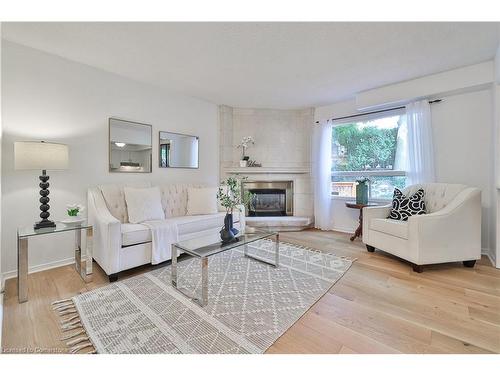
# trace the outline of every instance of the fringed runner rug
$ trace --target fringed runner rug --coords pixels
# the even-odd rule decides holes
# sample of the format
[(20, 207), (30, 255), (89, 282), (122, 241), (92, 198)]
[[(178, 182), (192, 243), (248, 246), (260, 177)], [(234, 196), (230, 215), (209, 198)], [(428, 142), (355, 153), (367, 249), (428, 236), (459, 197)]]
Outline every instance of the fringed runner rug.
[[(78, 295), (69, 300), (54, 302), (54, 309), (61, 317), (63, 336), (72, 353), (82, 352), (113, 353), (263, 353), (342, 277), (354, 260), (287, 243), (280, 243), (280, 267), (276, 268), (244, 256), (242, 250), (237, 248), (209, 257), (209, 304), (203, 308), (184, 296), (171, 286), (170, 265)], [(188, 258), (178, 263), (178, 285), (198, 294), (201, 286), (199, 259)], [(249, 245), (249, 249), (254, 255), (272, 260), (274, 255), (274, 243), (268, 240), (262, 240)]]

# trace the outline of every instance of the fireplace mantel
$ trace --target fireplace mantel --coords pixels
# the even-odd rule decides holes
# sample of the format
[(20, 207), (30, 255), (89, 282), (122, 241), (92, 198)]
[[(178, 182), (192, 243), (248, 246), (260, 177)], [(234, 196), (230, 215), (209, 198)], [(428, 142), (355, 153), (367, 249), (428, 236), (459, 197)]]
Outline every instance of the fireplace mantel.
[(307, 167), (230, 167), (228, 168), (224, 168), (224, 172), (230, 174), (241, 174), (245, 175), (254, 174), (306, 174), (310, 173), (310, 169)]

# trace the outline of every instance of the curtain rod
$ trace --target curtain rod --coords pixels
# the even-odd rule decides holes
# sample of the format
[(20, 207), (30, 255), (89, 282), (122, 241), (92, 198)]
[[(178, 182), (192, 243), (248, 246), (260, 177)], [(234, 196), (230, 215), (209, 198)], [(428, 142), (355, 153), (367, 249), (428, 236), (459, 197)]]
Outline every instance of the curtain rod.
[[(400, 106), (398, 107), (397, 107), (386, 109), (369, 112), (361, 113), (348, 116), (346, 116), (335, 118), (329, 119), (333, 121), (334, 121), (352, 118), (362, 116), (373, 114), (381, 113), (405, 108), (405, 106)], [(429, 104), (438, 103), (442, 101), (442, 99), (435, 99), (437, 100), (433, 100), (429, 101)], [(314, 123), (319, 124), (319, 120)]]

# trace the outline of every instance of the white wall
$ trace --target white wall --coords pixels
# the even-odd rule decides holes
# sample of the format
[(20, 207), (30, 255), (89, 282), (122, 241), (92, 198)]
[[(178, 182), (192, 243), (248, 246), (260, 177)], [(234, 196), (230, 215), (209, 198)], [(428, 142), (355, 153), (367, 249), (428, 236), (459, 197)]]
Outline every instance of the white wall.
[[(218, 182), (218, 118), (216, 105), (196, 99), (171, 93), (84, 65), (66, 60), (53, 55), (4, 41), (2, 47), (2, 103), (4, 126), (2, 154), (2, 206), (2, 272), (11, 274), (16, 268), (16, 226), (31, 225), (38, 217), (38, 171), (13, 171), (13, 144), (15, 140), (30, 139), (44, 139), (67, 143), (70, 149), (70, 170), (50, 172), (51, 218), (60, 219), (65, 215), (65, 204), (75, 202), (86, 203), (86, 190), (88, 186), (105, 183), (149, 180), (155, 183), (198, 182), (215, 186)], [(149, 174), (121, 174), (108, 172), (108, 120), (110, 116), (153, 124), (153, 172)], [(191, 134), (200, 136), (200, 169), (158, 169), (158, 134), (160, 130)], [(55, 265), (71, 261), (73, 254), (72, 235), (63, 235), (58, 238), (51, 236), (30, 241), (30, 268), (35, 269), (48, 265)]]
[[(3, 95), (2, 89), (2, 28), (2, 24), (0, 21), (0, 102)], [(2, 293), (4, 288), (4, 280), (2, 272), (1, 273), (2, 267), (2, 247), (1, 245), (2, 229), (0, 224), (0, 293)], [(1, 163), (2, 141), (3, 130), (2, 113), (1, 105), (0, 107), (0, 177), (2, 172)], [(0, 324), (2, 321), (2, 313), (3, 315), (2, 309), (3, 295), (0, 294)], [(0, 179), (0, 219), (1, 217), (1, 212), (2, 196), (1, 177)], [(0, 327), (0, 346), (1, 344), (1, 329)]]
[[(492, 227), (497, 229), (490, 232), (491, 241), (491, 248), (492, 250), (490, 255), (497, 268), (500, 268), (500, 242), (499, 238), (500, 234), (500, 172), (499, 168), (500, 166), (500, 75), (499, 80), (492, 85), (493, 122), (493, 130), (494, 156), (492, 176), (493, 177), (492, 190), (492, 200), (494, 207), (491, 213), (492, 215)], [(500, 54), (497, 54), (499, 61), (500, 59)]]
[(358, 109), (368, 109), (380, 106), (394, 105), (407, 102), (416, 98), (425, 97), (430, 97), (458, 91), (469, 88), (488, 85), (492, 82), (494, 75), (494, 64), (492, 60), (477, 64), (463, 67), (398, 83), (376, 88), (356, 94), (356, 105)]
[[(493, 120), (492, 93), (490, 89), (442, 97), (443, 102), (431, 105), (435, 155), (436, 175), (438, 182), (461, 183), (482, 188), (483, 219), (482, 240), (482, 248), (488, 251), (491, 247), (491, 232), (495, 229), (492, 224), (493, 194), (492, 189), (493, 179), (492, 175), (493, 165)], [(357, 227), (358, 214), (357, 210), (345, 208), (345, 199), (335, 198), (332, 210), (334, 210), (333, 225), (336, 230), (345, 231), (352, 231)], [(316, 108), (315, 119), (321, 119), (356, 114), (356, 102), (351, 100), (322, 107)]]
[[(499, 44), (495, 57), (495, 80), (496, 84), (500, 84), (500, 46)], [(500, 32), (498, 33), (500, 34)], [(500, 39), (500, 35), (499, 36)]]
[[(493, 96), (494, 122), (494, 133), (495, 155), (494, 173), (495, 179), (492, 189), (494, 189), (493, 200), (496, 204), (496, 212), (493, 213), (493, 219), (496, 229), (496, 233), (491, 235), (495, 246), (496, 252), (493, 253), (497, 268), (500, 268), (500, 188), (500, 110), (500, 46), (499, 44), (495, 58), (495, 81), (492, 88)], [(499, 29), (499, 38), (500, 36), (500, 27)]]
[(491, 251), (491, 238), (490, 234), (493, 230), (491, 210), (493, 210), (492, 193), (494, 178), (492, 173), (494, 161), (493, 154), (493, 119), (492, 96), (491, 89), (476, 92), (452, 96), (443, 98), (443, 102), (431, 105), (434, 142), (436, 175), (438, 182), (460, 183), (477, 187), (482, 190), (482, 203), (483, 207), (482, 224), (482, 246), (483, 250)]

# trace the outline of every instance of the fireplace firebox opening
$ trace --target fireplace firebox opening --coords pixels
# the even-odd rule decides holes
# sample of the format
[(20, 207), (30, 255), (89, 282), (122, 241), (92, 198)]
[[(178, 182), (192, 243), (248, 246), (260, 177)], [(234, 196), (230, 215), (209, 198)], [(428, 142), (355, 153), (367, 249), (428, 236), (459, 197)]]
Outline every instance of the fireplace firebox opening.
[(248, 213), (247, 216), (293, 216), (293, 181), (246, 181), (242, 183), (242, 188), (243, 192), (247, 191), (252, 193), (252, 199), (247, 208)]

